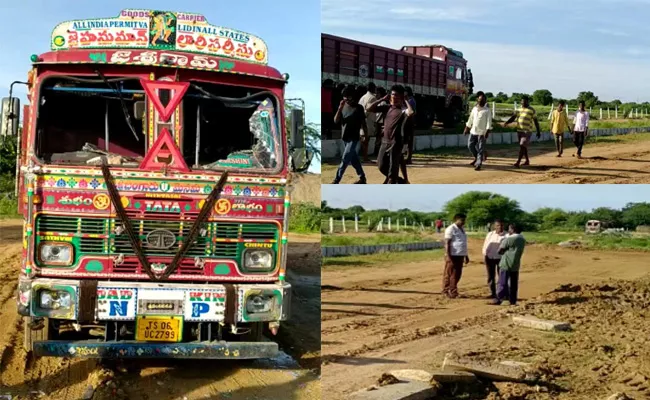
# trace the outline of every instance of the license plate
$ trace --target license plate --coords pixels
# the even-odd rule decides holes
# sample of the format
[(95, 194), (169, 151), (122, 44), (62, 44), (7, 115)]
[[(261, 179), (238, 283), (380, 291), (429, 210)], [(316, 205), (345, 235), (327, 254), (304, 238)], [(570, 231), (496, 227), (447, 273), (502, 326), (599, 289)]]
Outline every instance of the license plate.
[(150, 315), (146, 316), (142, 315), (136, 317), (136, 333), (135, 338), (137, 341), (160, 342), (180, 342), (182, 339), (182, 333), (183, 319), (179, 316), (156, 316)]

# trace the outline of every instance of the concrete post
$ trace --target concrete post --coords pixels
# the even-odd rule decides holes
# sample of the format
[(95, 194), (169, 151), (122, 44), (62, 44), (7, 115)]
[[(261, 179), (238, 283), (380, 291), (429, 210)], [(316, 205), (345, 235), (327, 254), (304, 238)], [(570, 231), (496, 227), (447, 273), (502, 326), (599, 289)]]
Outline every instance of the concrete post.
[(334, 218), (330, 217), (329, 224), (329, 232), (331, 235), (334, 231), (334, 224), (333, 219)]
[(600, 118), (602, 121), (603, 117), (603, 111), (601, 107), (600, 109)]
[(616, 104), (615, 109), (615, 119), (618, 119), (618, 107)]
[(400, 221), (398, 217), (396, 220), (396, 229), (398, 233), (400, 230)]
[(610, 119), (611, 119), (610, 110), (611, 109), (607, 108), (607, 118)]
[(392, 218), (388, 217), (388, 231), (391, 231), (391, 219)]
[(355, 214), (355, 232), (358, 233), (359, 231), (358, 220), (358, 216), (359, 215)]
[(342, 216), (342, 229), (343, 233), (346, 233), (345, 218), (346, 217)]
[(492, 117), (495, 118), (496, 116), (496, 107), (495, 102), (493, 102), (492, 107)]

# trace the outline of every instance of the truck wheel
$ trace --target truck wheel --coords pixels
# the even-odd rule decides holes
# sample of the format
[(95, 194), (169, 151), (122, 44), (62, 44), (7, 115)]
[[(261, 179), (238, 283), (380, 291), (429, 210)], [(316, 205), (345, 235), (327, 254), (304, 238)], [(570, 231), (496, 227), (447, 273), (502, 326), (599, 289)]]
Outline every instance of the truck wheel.
[(24, 329), (24, 348), (26, 352), (31, 353), (33, 350), (33, 343), (39, 341), (46, 341), (49, 337), (49, 321), (46, 317), (43, 321), (44, 325), (42, 329), (38, 330), (33, 330), (29, 327), (33, 319), (30, 317), (26, 317), (23, 319)]

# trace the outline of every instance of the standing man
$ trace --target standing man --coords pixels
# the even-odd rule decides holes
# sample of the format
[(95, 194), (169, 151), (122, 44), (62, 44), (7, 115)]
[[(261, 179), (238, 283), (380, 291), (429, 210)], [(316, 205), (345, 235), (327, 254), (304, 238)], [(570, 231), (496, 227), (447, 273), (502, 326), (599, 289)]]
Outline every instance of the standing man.
[[(375, 127), (375, 138), (374, 151), (375, 157), (378, 157), (379, 149), (382, 141), (385, 113), (375, 112), (376, 118), (374, 123)], [(379, 87), (376, 92), (377, 93), (376, 99), (382, 99), (386, 97), (386, 91), (383, 87)], [(379, 107), (384, 106), (390, 104), (385, 101), (379, 103)], [(368, 105), (366, 108), (370, 107)]]
[(502, 257), (499, 263), (499, 276), (497, 297), (490, 303), (494, 305), (500, 305), (504, 300), (508, 300), (511, 305), (516, 305), (517, 299), (521, 260), (526, 242), (523, 236), (521, 227), (512, 223), (509, 227), (509, 234), (507, 238), (503, 240), (500, 246), (499, 251)]
[(435, 222), (435, 226), (436, 226), (437, 233), (441, 233), (443, 226), (443, 221), (441, 219), (437, 219)]
[(461, 278), (463, 266), (469, 263), (467, 243), (467, 237), (464, 228), (466, 217), (464, 214), (458, 214), (454, 216), (454, 223), (449, 226), (445, 231), (445, 267), (443, 277), (443, 288), (442, 293), (450, 298), (454, 298), (458, 297), (458, 291), (457, 286)]
[[(414, 97), (414, 93), (410, 87), (405, 87), (406, 97), (406, 101), (410, 104), (413, 111), (413, 115), (406, 121), (405, 128), (406, 138), (407, 138), (406, 142), (408, 145), (408, 152), (406, 156), (405, 164), (412, 164), (412, 158), (414, 147), (414, 133), (416, 125), (415, 117), (417, 113), (416, 106), (416, 101)], [(408, 183), (408, 179), (406, 175), (406, 167), (403, 168), (404, 177)]]
[(487, 282), (491, 292), (490, 299), (497, 299), (496, 282), (496, 275), (499, 263), (502, 257), (499, 251), (502, 241), (506, 238), (506, 234), (504, 230), (503, 223), (500, 219), (494, 222), (494, 230), (488, 233), (485, 239), (482, 252), (485, 262), (488, 277)]
[(558, 153), (557, 157), (561, 157), (563, 153), (563, 143), (565, 128), (572, 132), (572, 130), (569, 124), (567, 115), (564, 109), (565, 105), (565, 101), (561, 100), (558, 105), (556, 110), (553, 110), (551, 121), (551, 132), (554, 136), (556, 145), (556, 148)]
[(520, 148), (517, 162), (513, 165), (519, 169), (522, 159), (525, 158), (525, 161), (523, 165), (530, 165), (528, 150), (530, 140), (532, 136), (533, 126), (535, 127), (537, 132), (536, 136), (539, 139), (541, 135), (538, 119), (537, 119), (535, 110), (529, 105), (529, 98), (525, 95), (521, 101), (521, 109), (514, 113), (508, 121), (503, 124), (504, 127), (517, 120), (517, 131)]
[(334, 119), (335, 124), (341, 123), (342, 131), (342, 139), (345, 145), (341, 163), (338, 168), (333, 184), (339, 184), (342, 179), (348, 165), (352, 165), (355, 169), (359, 177), (355, 184), (366, 184), (366, 177), (359, 159), (357, 148), (360, 138), (360, 131), (367, 132), (365, 112), (362, 106), (357, 103), (354, 88), (348, 87), (343, 92), (343, 99), (340, 104)]
[[(410, 104), (404, 101), (405, 89), (400, 85), (394, 85), (391, 89), (390, 94), (376, 101), (369, 106), (367, 111), (374, 112), (385, 113), (382, 143), (379, 150), (377, 160), (379, 169), (382, 173), (387, 178), (384, 183), (397, 184), (399, 179), (399, 169), (403, 156), (403, 152), (407, 151), (407, 147), (404, 142), (403, 131), (403, 126), (406, 120), (412, 116), (414, 112)], [(383, 101), (390, 101), (390, 105), (378, 106)]]
[(579, 105), (579, 109), (576, 113), (574, 117), (574, 122), (573, 139), (575, 145), (577, 149), (577, 157), (582, 159), (582, 150), (584, 143), (585, 139), (588, 135), (588, 128), (590, 115), (585, 110), (585, 102), (580, 100)]
[(375, 131), (376, 113), (370, 112), (365, 111), (368, 106), (373, 103), (377, 100), (376, 93), (376, 85), (370, 81), (367, 88), (367, 92), (361, 97), (359, 103), (364, 109), (366, 117), (366, 125), (368, 129), (367, 136), (363, 137), (362, 135), (362, 154), (364, 163), (369, 161), (368, 155), (368, 151), (369, 141), (371, 137), (375, 136)]
[(490, 109), (487, 105), (487, 99), (483, 91), (477, 93), (478, 104), (471, 110), (464, 132), (465, 135), (470, 134), (468, 142), (469, 149), (474, 158), (470, 165), (474, 166), (476, 171), (480, 171), (484, 156), (484, 151), (487, 140), (492, 129), (492, 113)]

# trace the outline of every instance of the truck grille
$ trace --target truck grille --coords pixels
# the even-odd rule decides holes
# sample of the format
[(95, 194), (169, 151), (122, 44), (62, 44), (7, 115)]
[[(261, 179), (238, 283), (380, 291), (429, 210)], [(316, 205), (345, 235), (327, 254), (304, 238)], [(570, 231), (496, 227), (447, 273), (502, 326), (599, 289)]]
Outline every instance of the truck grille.
[[(107, 256), (124, 255), (124, 262), (113, 266), (113, 273), (143, 273), (142, 268), (133, 250), (126, 234), (115, 235), (115, 228), (122, 226), (119, 219), (80, 218), (64, 216), (42, 215), (37, 219), (36, 233), (40, 235), (44, 234), (53, 235), (61, 234), (75, 237), (74, 242), (78, 253), (85, 255), (103, 255)], [(188, 251), (186, 258), (182, 260), (176, 273), (185, 275), (203, 274), (202, 270), (194, 265), (195, 257), (208, 258), (231, 259), (238, 263), (244, 242), (277, 242), (279, 233), (276, 225), (264, 223), (207, 222), (203, 236), (199, 235)], [(158, 259), (172, 259), (182, 245), (184, 240), (189, 234), (197, 214), (184, 214), (184, 218), (177, 214), (170, 216), (158, 214), (153, 215), (129, 213), (129, 218), (146, 256)], [(176, 242), (170, 249), (153, 249), (147, 243), (147, 235), (155, 230), (165, 230), (174, 233), (176, 237)]]

